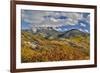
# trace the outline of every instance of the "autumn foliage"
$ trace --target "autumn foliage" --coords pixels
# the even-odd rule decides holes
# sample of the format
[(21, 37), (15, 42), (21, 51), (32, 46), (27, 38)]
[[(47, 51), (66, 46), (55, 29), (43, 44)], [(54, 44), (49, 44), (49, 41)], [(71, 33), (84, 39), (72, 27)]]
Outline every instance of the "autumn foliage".
[(89, 44), (89, 37), (85, 38), (87, 37), (81, 37), (83, 36), (70, 38), (53, 39), (49, 39), (45, 38), (38, 34), (39, 35), (35, 34), (37, 35), (33, 35), (28, 32), (25, 32), (25, 31), (21, 33), (21, 39), (22, 37), (21, 42), (21, 60), (22, 64), (24, 62), (41, 62), (56, 61), (61, 61), (76, 60), (86, 60), (90, 58), (90, 52), (89, 54), (90, 49)]

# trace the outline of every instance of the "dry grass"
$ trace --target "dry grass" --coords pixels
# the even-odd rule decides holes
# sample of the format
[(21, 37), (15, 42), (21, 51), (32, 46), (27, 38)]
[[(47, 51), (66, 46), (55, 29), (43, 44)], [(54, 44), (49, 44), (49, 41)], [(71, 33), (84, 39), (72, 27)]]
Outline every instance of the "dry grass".
[[(24, 62), (40, 62), (55, 61), (60, 61), (75, 60), (84, 60), (89, 59), (89, 41), (85, 40), (87, 41), (81, 41), (85, 39), (83, 38), (78, 38), (80, 37), (76, 38), (61, 40), (54, 39), (52, 40), (46, 39), (40, 36), (36, 35), (32, 35), (32, 36), (31, 40), (28, 36), (30, 34), (26, 33), (22, 33), (22, 44), (21, 48), (22, 46), (21, 53), (21, 61)], [(38, 42), (38, 46), (35, 48), (33, 48), (28, 44), (23, 43), (26, 41), (26, 42), (30, 41), (34, 41), (32, 42), (36, 41)], [(81, 45), (86, 47), (77, 46), (79, 45), (73, 46), (71, 46), (73, 45), (68, 42), (72, 42), (71, 41), (75, 43)]]

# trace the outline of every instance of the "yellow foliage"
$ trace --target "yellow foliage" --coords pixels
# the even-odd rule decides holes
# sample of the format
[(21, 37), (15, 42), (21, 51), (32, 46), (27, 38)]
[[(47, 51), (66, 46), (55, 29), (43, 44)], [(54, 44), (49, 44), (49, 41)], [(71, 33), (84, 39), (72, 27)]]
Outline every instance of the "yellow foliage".
[[(24, 44), (24, 41), (30, 41), (29, 37), (27, 36), (30, 34), (26, 33), (22, 33), (22, 39), (21, 54), (21, 61), (24, 62), (40, 62), (55, 61), (60, 61), (75, 60), (83, 60), (88, 59), (90, 58), (89, 53), (89, 45), (87, 45), (88, 41), (86, 41), (84, 45), (86, 46), (86, 51), (85, 49), (83, 50), (82, 48), (74, 47), (69, 44), (68, 43), (67, 39), (65, 40), (58, 40), (56, 39), (52, 40), (46, 39), (42, 37), (37, 35), (33, 35), (31, 39), (33, 41), (37, 41), (38, 43), (38, 44), (37, 48), (31, 48), (28, 44)], [(80, 45), (81, 45), (83, 38), (81, 37), (82, 38), (77, 37), (79, 38), (72, 38), (72, 39), (71, 41), (76, 43)], [(88, 51), (87, 49), (88, 47)]]

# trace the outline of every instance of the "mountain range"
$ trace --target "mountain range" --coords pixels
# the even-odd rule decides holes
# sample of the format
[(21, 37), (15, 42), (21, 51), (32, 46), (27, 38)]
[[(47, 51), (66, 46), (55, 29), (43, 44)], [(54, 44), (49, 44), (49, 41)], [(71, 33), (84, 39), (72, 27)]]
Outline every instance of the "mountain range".
[(64, 32), (60, 32), (53, 29), (47, 30), (49, 29), (38, 29), (36, 33), (35, 33), (31, 30), (23, 30), (21, 31), (26, 31), (30, 32), (34, 35), (37, 35), (38, 34), (46, 38), (55, 38), (53, 39), (58, 38), (65, 38), (78, 37), (80, 36), (85, 37), (89, 36), (90, 34), (79, 30), (77, 29), (72, 29)]

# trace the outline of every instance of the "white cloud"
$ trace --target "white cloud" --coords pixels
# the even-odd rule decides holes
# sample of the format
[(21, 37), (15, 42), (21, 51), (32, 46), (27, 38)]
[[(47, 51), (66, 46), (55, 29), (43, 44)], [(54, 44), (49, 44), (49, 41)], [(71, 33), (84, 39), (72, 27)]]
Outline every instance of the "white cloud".
[(60, 28), (56, 28), (58, 29), (53, 29), (57, 31), (62, 31), (62, 29)]
[[(82, 13), (70, 12), (55, 12), (51, 11), (53, 12), (49, 11), (28, 11), (22, 10), (22, 18), (24, 21), (29, 23), (33, 26), (38, 26), (36, 27), (41, 26), (48, 26), (55, 27), (63, 25), (76, 25), (78, 22), (78, 20), (84, 19)], [(58, 17), (63, 16), (68, 17), (65, 19), (61, 19)], [(43, 17), (46, 16), (51, 16), (47, 18), (45, 18)]]
[(82, 31), (84, 30), (80, 28), (79, 30)]
[(50, 18), (50, 20), (54, 22), (58, 22), (58, 20), (54, 18)]
[(88, 15), (86, 19), (86, 22), (89, 23), (90, 23), (90, 15)]
[(87, 29), (80, 29), (82, 28), (79, 29), (80, 31), (89, 32)]
[(82, 14), (82, 19), (80, 19), (88, 23), (89, 25), (90, 23), (90, 15), (87, 15), (87, 17), (83, 17), (83, 16)]
[(80, 23), (81, 26), (86, 27), (86, 24), (82, 23)]
[(90, 32), (86, 29), (84, 29), (85, 32)]
[(73, 12), (74, 13), (64, 13), (64, 15), (65, 15), (68, 17), (68, 21), (67, 19), (66, 24), (70, 25), (74, 25), (78, 23), (78, 20), (82, 19), (82, 14), (81, 13), (77, 13)]

